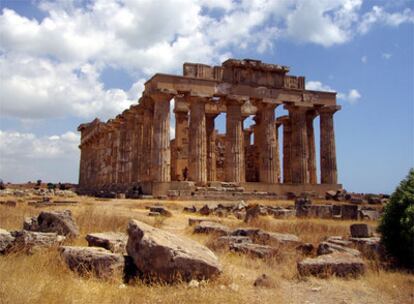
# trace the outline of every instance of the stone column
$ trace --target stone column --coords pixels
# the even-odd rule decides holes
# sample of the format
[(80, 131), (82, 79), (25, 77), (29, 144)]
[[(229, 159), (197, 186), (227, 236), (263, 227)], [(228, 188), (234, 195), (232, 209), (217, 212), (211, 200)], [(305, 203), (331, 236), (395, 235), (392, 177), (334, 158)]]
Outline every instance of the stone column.
[(289, 116), (284, 116), (277, 120), (283, 125), (283, 179), (283, 183), (292, 183), (291, 157), (291, 147), (292, 129), (292, 125), (291, 120)]
[(205, 100), (205, 99), (198, 97), (188, 97), (190, 104), (190, 115), (189, 138), (189, 179), (200, 184), (205, 184), (207, 181), (207, 152), (206, 129)]
[(141, 167), (142, 181), (151, 181), (151, 160), (153, 141), (153, 110), (152, 105), (145, 105), (143, 109), (143, 155)]
[(143, 113), (142, 108), (139, 108), (134, 116), (134, 131), (133, 138), (134, 136), (133, 161), (133, 165), (132, 163), (133, 171), (132, 178), (133, 182), (139, 182), (143, 180), (143, 174), (142, 165), (144, 156), (143, 153)]
[(313, 122), (317, 114), (314, 110), (307, 111), (306, 118), (307, 139), (308, 143), (308, 161), (309, 179), (309, 183), (312, 184), (317, 184), (316, 160), (315, 140)]
[(261, 103), (259, 106), (259, 110), (261, 115), (260, 124), (260, 131), (261, 135), (259, 140), (260, 142), (259, 174), (260, 182), (274, 184), (278, 182), (277, 169), (277, 142), (275, 126), (275, 115), (274, 111), (277, 106), (273, 104), (269, 104)]
[(292, 121), (291, 151), (292, 161), (291, 159), (292, 177), (292, 183), (297, 184), (305, 184), (309, 183), (308, 160), (308, 145), (307, 141), (306, 118), (306, 113), (308, 109), (304, 107), (295, 107), (293, 106), (288, 108)]
[(340, 109), (340, 106), (335, 106), (331, 107), (324, 107), (319, 110), (320, 116), (320, 146), (321, 184), (337, 184), (337, 170), (336, 155), (335, 140), (334, 131), (333, 114)]
[(188, 170), (189, 144), (189, 125), (188, 112), (183, 112), (175, 112), (175, 144), (176, 146), (175, 171), (173, 174), (175, 175), (175, 179), (180, 180), (184, 180), (189, 178), (184, 176)]
[(279, 143), (279, 128), (281, 125), (281, 123), (279, 122), (275, 122), (276, 141), (276, 169), (277, 179), (278, 183), (281, 183), (281, 175), (280, 162)]
[(241, 110), (241, 102), (236, 100), (228, 99), (226, 101), (227, 112), (226, 117), (226, 134), (225, 157), (225, 180), (228, 182), (234, 182), (239, 183), (245, 181), (245, 169), (243, 135), (243, 120)]
[(207, 115), (206, 118), (206, 126), (207, 148), (207, 180), (210, 181), (216, 181), (216, 134), (214, 120), (215, 119), (217, 115)]
[(153, 131), (152, 167), (152, 176), (154, 181), (159, 182), (170, 182), (171, 178), (170, 159), (171, 161), (170, 144), (170, 100), (172, 96), (166, 94), (158, 93), (150, 95), (154, 102)]

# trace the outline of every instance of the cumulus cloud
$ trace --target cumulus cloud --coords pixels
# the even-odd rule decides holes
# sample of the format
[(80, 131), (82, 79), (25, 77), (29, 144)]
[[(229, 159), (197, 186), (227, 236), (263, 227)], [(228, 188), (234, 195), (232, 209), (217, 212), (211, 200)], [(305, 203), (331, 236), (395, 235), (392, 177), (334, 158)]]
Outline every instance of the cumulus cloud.
[[(337, 95), (337, 99), (345, 101), (351, 104), (354, 104), (358, 102), (361, 97), (361, 95), (357, 89), (351, 89), (347, 92), (349, 93), (338, 92)], [(326, 85), (319, 81), (307, 81), (306, 84), (306, 89), (309, 90), (321, 91), (332, 92), (336, 92), (336, 90), (332, 89), (330, 86)]]
[(383, 7), (373, 6), (371, 10), (363, 15), (362, 14), (361, 21), (358, 25), (357, 29), (359, 33), (364, 34), (368, 32), (375, 24), (383, 24), (383, 25), (396, 27), (404, 23), (414, 23), (414, 13), (411, 9), (407, 8), (401, 12), (396, 12), (390, 13), (385, 11)]
[[(80, 138), (78, 133), (69, 132), (59, 135), (45, 136), (39, 137), (31, 133), (24, 133), (0, 130), (0, 176), (4, 181), (17, 182), (27, 181), (35, 179), (39, 179), (56, 182), (61, 181), (66, 181), (75, 182), (77, 179), (77, 173), (79, 158), (78, 146)], [(59, 176), (59, 180), (55, 179)]]
[(79, 67), (69, 63), (57, 63), (49, 59), (25, 56), (3, 55), (0, 59), (0, 68), (2, 72), (0, 77), (1, 115), (26, 119), (30, 119), (71, 116), (86, 118), (91, 118), (98, 116), (105, 119), (117, 114), (130, 105), (137, 102), (137, 97), (142, 92), (144, 80), (142, 79), (133, 84), (128, 92), (118, 89), (105, 90), (103, 85), (99, 80), (99, 73), (93, 65), (84, 64)]

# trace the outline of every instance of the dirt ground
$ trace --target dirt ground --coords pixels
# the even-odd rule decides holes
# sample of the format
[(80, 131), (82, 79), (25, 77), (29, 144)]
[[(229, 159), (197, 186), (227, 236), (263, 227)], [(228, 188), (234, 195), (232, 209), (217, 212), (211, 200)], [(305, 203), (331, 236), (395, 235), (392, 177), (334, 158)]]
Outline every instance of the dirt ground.
[[(403, 272), (385, 271), (377, 262), (367, 261), (368, 267), (366, 274), (356, 279), (344, 279), (333, 277), (326, 279), (299, 277), (296, 270), (296, 262), (303, 258), (293, 250), (287, 250), (271, 260), (262, 260), (229, 252), (221, 251), (217, 252), (224, 271), (222, 275), (214, 281), (206, 282), (197, 288), (190, 288), (187, 283), (181, 283), (170, 286), (166, 285), (156, 285), (148, 286), (138, 282), (128, 285), (114, 281), (100, 281), (94, 278), (82, 278), (68, 270), (59, 258), (56, 247), (30, 256), (15, 254), (0, 257), (0, 303), (193, 303), (283, 303), (302, 304), (321, 303), (352, 304), (363, 303), (372, 304), (405, 303), (410, 304), (414, 303), (414, 276)], [(0, 228), (11, 230), (22, 229), (23, 217), (37, 215), (42, 209), (51, 210), (71, 209), (75, 219), (80, 228), (81, 236), (68, 244), (86, 246), (85, 234), (92, 232), (117, 231), (126, 231), (128, 220), (132, 218), (140, 220), (155, 226), (198, 241), (207, 245), (211, 236), (192, 234), (192, 228), (188, 226), (188, 218), (199, 217), (197, 214), (183, 213), (183, 207), (194, 205), (199, 207), (208, 202), (143, 200), (102, 199), (88, 197), (69, 198), (79, 202), (77, 205), (39, 208), (28, 206), (26, 202), (31, 198), (2, 198), (19, 200), (16, 207), (0, 206)], [(327, 236), (337, 235), (345, 237), (349, 235), (349, 225), (353, 222), (316, 219), (276, 219), (265, 216), (252, 225), (271, 231), (296, 234), (304, 241), (316, 244)], [(166, 206), (173, 213), (173, 217), (149, 217), (147, 207), (155, 204)], [(276, 285), (271, 288), (259, 288), (252, 286), (255, 279), (263, 273), (271, 277)], [(222, 218), (212, 217), (231, 227), (247, 226), (233, 216)], [(294, 201), (256, 201), (263, 204), (288, 206)], [(376, 222), (366, 222), (375, 228)]]

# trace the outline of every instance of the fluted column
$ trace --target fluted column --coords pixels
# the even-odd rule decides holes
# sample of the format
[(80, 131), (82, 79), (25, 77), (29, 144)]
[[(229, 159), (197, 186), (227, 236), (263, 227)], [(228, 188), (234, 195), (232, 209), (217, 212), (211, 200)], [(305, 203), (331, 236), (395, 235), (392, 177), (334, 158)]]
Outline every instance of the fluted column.
[(281, 123), (279, 122), (275, 122), (276, 143), (276, 169), (277, 179), (278, 183), (281, 183), (281, 171), (280, 167), (281, 163), (280, 161), (279, 144), (279, 128), (281, 125)]
[(277, 105), (271, 104), (267, 104), (261, 103), (259, 110), (261, 114), (260, 127), (261, 136), (260, 137), (260, 144), (259, 173), (259, 177), (261, 182), (274, 184), (278, 182), (277, 171), (277, 146), (275, 125), (275, 115), (274, 111)]
[(138, 182), (143, 180), (143, 167), (142, 165), (144, 156), (143, 151), (144, 151), (143, 142), (143, 111), (140, 107), (135, 115), (134, 149), (133, 154), (134, 152), (133, 163), (133, 182)]
[(283, 183), (292, 183), (291, 157), (291, 149), (292, 129), (292, 125), (291, 120), (289, 116), (283, 116), (277, 119), (283, 126), (283, 161), (282, 159), (283, 165)]
[(335, 106), (331, 107), (324, 107), (319, 110), (320, 116), (320, 145), (321, 184), (337, 184), (337, 170), (336, 155), (335, 140), (334, 131), (333, 114), (340, 109), (340, 106)]
[(185, 171), (188, 170), (189, 146), (189, 123), (188, 112), (175, 112), (175, 137), (176, 153), (174, 169), (175, 169), (174, 175), (177, 180), (185, 180)]
[(306, 116), (307, 108), (301, 107), (289, 107), (289, 114), (292, 120), (292, 137), (291, 154), (292, 158), (291, 162), (292, 172), (292, 183), (297, 184), (305, 184), (309, 183), (308, 160), (308, 146), (307, 139), (306, 120)]
[(190, 104), (190, 115), (189, 138), (189, 179), (198, 183), (205, 184), (207, 181), (207, 150), (206, 127), (205, 104), (205, 99), (198, 97), (188, 97)]
[(227, 111), (226, 118), (226, 135), (225, 158), (225, 179), (229, 182), (245, 182), (245, 171), (243, 135), (243, 120), (241, 110), (241, 103), (235, 100), (227, 99), (226, 102)]
[(206, 127), (207, 149), (207, 180), (210, 181), (215, 181), (216, 179), (216, 134), (214, 120), (215, 119), (217, 115), (207, 115), (206, 118)]
[(313, 123), (314, 119), (317, 115), (315, 111), (311, 110), (307, 112), (306, 117), (307, 138), (308, 144), (308, 161), (309, 179), (309, 183), (312, 184), (317, 184), (316, 160), (315, 140)]
[(159, 94), (150, 95), (154, 102), (153, 131), (152, 167), (151, 168), (153, 181), (158, 182), (169, 182), (171, 179), (171, 171), (170, 135), (170, 101), (171, 97), (170, 95), (158, 93)]
[(152, 105), (146, 104), (143, 109), (143, 152), (142, 165), (141, 172), (143, 181), (151, 181), (151, 159), (153, 143), (153, 109)]

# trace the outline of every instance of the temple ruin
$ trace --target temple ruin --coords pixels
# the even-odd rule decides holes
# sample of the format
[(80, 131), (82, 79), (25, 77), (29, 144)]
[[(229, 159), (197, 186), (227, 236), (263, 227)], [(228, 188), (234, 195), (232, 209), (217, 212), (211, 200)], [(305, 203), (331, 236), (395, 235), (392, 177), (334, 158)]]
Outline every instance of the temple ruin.
[[(289, 67), (249, 59), (241, 60), (229, 59), (220, 66), (211, 66), (195, 63), (184, 63), (182, 76), (163, 74), (156, 74), (145, 83), (145, 89), (139, 102), (114, 118), (102, 123), (98, 118), (77, 128), (81, 132), (79, 189), (84, 193), (97, 194), (101, 192), (131, 193), (136, 192), (158, 196), (183, 197), (198, 195), (210, 196), (216, 193), (234, 195), (281, 195), (306, 192), (323, 193), (328, 190), (336, 190), (342, 187), (338, 184), (333, 115), (340, 107), (336, 102), (336, 93), (305, 90), (305, 77), (288, 75)], [(318, 184), (314, 126), (314, 120), (318, 115), (320, 122), (320, 181)], [(226, 114), (226, 134), (218, 134), (215, 125), (215, 119), (221, 112)], [(175, 138), (170, 140), (170, 103), (174, 99)], [(283, 105), (289, 114), (276, 118), (275, 108)], [(244, 120), (251, 115), (256, 123), (248, 128), (243, 127)], [(279, 136), (282, 136), (283, 146), (279, 150)]]

